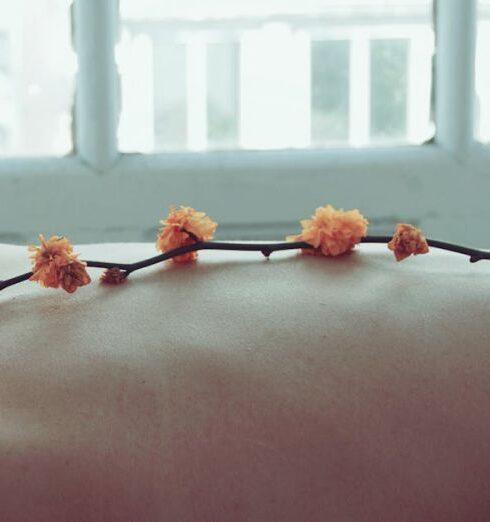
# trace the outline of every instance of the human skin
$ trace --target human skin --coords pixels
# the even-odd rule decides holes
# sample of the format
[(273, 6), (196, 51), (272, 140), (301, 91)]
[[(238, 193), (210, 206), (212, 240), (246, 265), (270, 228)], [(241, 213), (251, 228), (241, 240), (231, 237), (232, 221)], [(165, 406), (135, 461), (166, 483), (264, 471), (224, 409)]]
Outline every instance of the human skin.
[[(441, 252), (395, 264), (390, 252), (378, 245), (363, 245), (356, 253), (334, 260), (284, 253), (267, 260), (252, 254), (202, 253), (196, 265), (156, 267), (134, 274), (128, 282), (115, 288), (90, 285), (71, 295), (25, 283), (0, 294), (0, 517), (2, 521), (276, 521), (485, 521), (490, 519), (488, 488), (490, 481), (490, 334), (489, 315), (490, 265), (471, 266), (462, 257)], [(1, 268), (14, 274), (23, 262), (24, 249), (0, 247)], [(110, 256), (143, 258), (151, 245), (110, 246)], [(78, 247), (84, 257), (107, 258), (109, 246)]]

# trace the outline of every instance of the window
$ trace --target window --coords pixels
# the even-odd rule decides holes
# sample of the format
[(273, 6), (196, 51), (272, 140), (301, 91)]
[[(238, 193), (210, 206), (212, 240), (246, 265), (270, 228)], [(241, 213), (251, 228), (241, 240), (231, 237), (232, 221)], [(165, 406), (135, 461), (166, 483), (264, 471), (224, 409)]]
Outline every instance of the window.
[(65, 0), (35, 0), (15, 2), (0, 0), (0, 156), (59, 156), (69, 153), (72, 149), (71, 126), (71, 112), (76, 59), (70, 44), (69, 2)]
[(213, 150), (220, 149), (275, 149), (420, 143), (434, 135), (430, 112), (431, 62), (434, 48), (430, 0), (410, 0), (401, 2), (318, 0), (304, 2), (289, 0), (278, 3), (270, 0), (243, 3), (215, 0), (198, 4), (191, 0), (182, 0), (178, 5), (152, 0), (141, 2), (122, 0), (121, 5), (122, 38), (117, 50), (122, 86), (122, 109), (119, 133), (121, 149), (125, 151)]
[(386, 233), (398, 219), (409, 220), (442, 239), (478, 243), (481, 236), (475, 223), (487, 223), (490, 213), (484, 196), (490, 189), (488, 170), (490, 131), (490, 78), (485, 58), (489, 46), (490, 0), (181, 0), (169, 3), (156, 0), (0, 0), (0, 238), (23, 243), (34, 240), (37, 233), (65, 233), (75, 242), (113, 240), (153, 240), (156, 219), (171, 204), (189, 204), (205, 210), (220, 223), (220, 237), (280, 237), (295, 230), (296, 221), (324, 202), (359, 209), (371, 217), (371, 232)]
[(490, 67), (488, 67), (488, 55), (490, 51), (490, 0), (480, 0), (478, 7), (478, 13), (476, 67), (476, 87), (475, 110), (475, 126), (478, 139), (483, 142), (490, 142)]

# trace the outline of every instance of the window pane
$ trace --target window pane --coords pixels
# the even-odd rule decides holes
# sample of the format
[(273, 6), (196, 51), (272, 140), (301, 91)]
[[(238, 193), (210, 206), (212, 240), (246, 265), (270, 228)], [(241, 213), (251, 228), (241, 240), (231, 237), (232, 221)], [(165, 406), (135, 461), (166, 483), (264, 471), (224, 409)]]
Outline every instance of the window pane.
[(76, 61), (71, 45), (70, 26), (70, 2), (66, 0), (0, 0), (0, 156), (64, 155), (72, 150), (71, 127), (71, 112)]
[(337, 142), (346, 143), (349, 136), (349, 60), (350, 45), (348, 40), (340, 41), (332, 40), (328, 41), (313, 41), (311, 52), (311, 91), (312, 125), (311, 132), (313, 145), (323, 145)]
[(222, 42), (220, 43), (212, 43), (207, 46), (207, 140), (209, 148), (238, 148), (239, 117), (239, 45), (233, 42), (229, 43)]
[(240, 143), (242, 147), (252, 149), (271, 149), (308, 146), (309, 136), (309, 72), (308, 68), (309, 48), (306, 32), (292, 29), (285, 24), (279, 23), (269, 23), (260, 28), (244, 31), (240, 40), (241, 52), (241, 85), (240, 106), (241, 110)]
[(490, 52), (490, 0), (479, 0), (478, 7), (477, 46), (476, 51), (476, 71), (475, 86), (476, 90), (475, 111), (475, 119), (476, 135), (479, 140), (486, 143), (490, 142), (490, 69), (488, 59)]
[[(186, 79), (185, 58), (186, 48), (180, 44), (170, 44), (157, 41), (153, 48), (153, 61), (155, 74), (154, 79), (154, 126), (155, 148), (162, 150), (166, 148), (172, 149), (185, 147), (187, 122), (186, 121)], [(140, 100), (135, 100), (137, 108)]]
[(427, 0), (249, 0), (245, 3), (228, 0), (181, 0), (174, 2), (121, 0), (122, 37), (116, 53), (122, 80), (122, 111), (119, 139), (122, 151), (206, 150), (238, 148), (251, 149), (268, 149), (371, 145), (399, 143), (422, 143), (433, 135), (430, 113), (432, 56), (434, 49), (432, 22), (432, 2)]
[(375, 139), (385, 140), (390, 139), (401, 141), (407, 140), (407, 76), (408, 40), (404, 40), (372, 40), (370, 49), (371, 67), (371, 136)]

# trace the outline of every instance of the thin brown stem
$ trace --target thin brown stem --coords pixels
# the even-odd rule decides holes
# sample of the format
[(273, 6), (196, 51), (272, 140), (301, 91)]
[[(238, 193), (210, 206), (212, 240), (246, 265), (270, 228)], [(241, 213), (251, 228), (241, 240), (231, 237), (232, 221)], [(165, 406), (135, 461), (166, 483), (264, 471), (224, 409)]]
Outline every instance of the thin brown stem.
[[(195, 244), (183, 246), (153, 257), (133, 263), (120, 263), (89, 260), (85, 262), (88, 267), (103, 268), (118, 268), (125, 271), (125, 278), (133, 272), (165, 261), (177, 256), (196, 251), (203, 250), (248, 251), (258, 251), (268, 258), (272, 253), (277, 251), (314, 248), (309, 244), (301, 241), (293, 242), (265, 243), (206, 242), (196, 241)], [(428, 239), (429, 246), (469, 256), (471, 264), (482, 260), (490, 260), (490, 252), (466, 247), (451, 243)], [(0, 290), (29, 279), (33, 272), (29, 272), (0, 282)], [(391, 240), (391, 236), (367, 236), (360, 241), (364, 243), (387, 243)]]

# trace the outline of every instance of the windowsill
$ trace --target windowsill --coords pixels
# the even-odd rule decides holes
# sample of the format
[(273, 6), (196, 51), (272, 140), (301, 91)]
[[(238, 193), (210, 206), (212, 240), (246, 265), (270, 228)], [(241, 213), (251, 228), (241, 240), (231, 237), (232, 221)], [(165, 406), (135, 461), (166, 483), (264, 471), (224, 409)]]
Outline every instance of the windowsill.
[(487, 195), (490, 191), (488, 171), (490, 148), (479, 145), (472, 147), (466, 158), (456, 159), (437, 144), (417, 147), (321, 150), (311, 151), (252, 151), (147, 155), (131, 154), (121, 155), (109, 171), (98, 173), (76, 156), (55, 159), (45, 158), (25, 160), (17, 159), (0, 161), (0, 237), (14, 238), (17, 243), (33, 242), (39, 232), (50, 234), (66, 234), (74, 242), (123, 241), (149, 241), (171, 204), (186, 204), (204, 210), (222, 225), (227, 238), (259, 237), (262, 230), (270, 237), (283, 236), (285, 230), (295, 231), (293, 224), (310, 215), (315, 207), (328, 203), (345, 208), (359, 208), (379, 230), (388, 230), (395, 222), (417, 222), (428, 235), (480, 247), (481, 231), (490, 220)]

